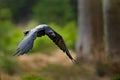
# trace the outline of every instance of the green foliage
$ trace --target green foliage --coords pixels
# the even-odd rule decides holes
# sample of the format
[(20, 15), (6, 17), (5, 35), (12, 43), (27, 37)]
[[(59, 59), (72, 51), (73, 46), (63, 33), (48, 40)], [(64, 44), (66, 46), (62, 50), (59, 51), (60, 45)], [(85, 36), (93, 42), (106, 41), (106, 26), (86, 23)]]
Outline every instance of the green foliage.
[(22, 77), (22, 80), (52, 80), (46, 77), (39, 76), (34, 74), (28, 74), (30, 75), (26, 75)]
[(3, 52), (6, 56), (7, 53), (7, 55), (15, 50), (18, 42), (21, 38), (22, 34), (20, 33), (22, 33), (20, 29), (16, 28), (14, 24), (10, 21), (11, 15), (11, 13), (9, 9), (0, 9), (1, 10), (0, 13), (0, 39), (1, 37), (0, 42), (0, 49), (1, 55)]
[(117, 76), (112, 77), (111, 80), (120, 80), (120, 75), (115, 75)]
[(19, 1), (15, 0), (0, 0), (0, 9), (4, 8), (8, 8), (12, 13), (12, 17), (11, 15), (13, 21), (14, 20), (16, 22), (23, 19), (27, 18), (31, 13), (32, 10), (31, 10), (35, 1), (36, 0), (17, 0)]
[(47, 23), (54, 22), (59, 24), (63, 24), (62, 25), (66, 23), (67, 22), (74, 20), (75, 20), (75, 18), (73, 8), (70, 3), (70, 0), (38, 0), (37, 4), (33, 7), (33, 11), (34, 17), (35, 18), (40, 22), (43, 23)]
[(16, 48), (18, 43), (22, 38), (22, 33), (20, 29), (14, 27), (16, 26), (14, 25), (9, 21), (3, 21), (1, 22), (0, 23), (1, 27), (0, 28), (0, 38), (1, 36), (0, 43), (0, 51), (1, 51), (6, 54), (8, 54), (14, 51), (15, 51)]
[(0, 9), (6, 8), (10, 10), (12, 15), (11, 17), (15, 22), (19, 21), (23, 21), (25, 19), (30, 19), (27, 17), (34, 17), (35, 20), (36, 18), (39, 22), (44, 23), (48, 23), (53, 22), (58, 23), (63, 25), (64, 24), (70, 21), (75, 20), (75, 13), (73, 9), (74, 9), (72, 5), (71, 4), (70, 0), (18, 0), (20, 1), (14, 0), (0, 0)]
[(11, 10), (7, 8), (3, 8), (1, 9), (0, 10), (0, 19), (1, 21), (6, 20), (10, 20), (12, 15), (11, 11), (9, 11)]
[(17, 68), (19, 67), (16, 65), (16, 62), (9, 58), (4, 56), (3, 56), (1, 57), (0, 58), (0, 70), (1, 70), (5, 72), (6, 72), (11, 75), (15, 73)]

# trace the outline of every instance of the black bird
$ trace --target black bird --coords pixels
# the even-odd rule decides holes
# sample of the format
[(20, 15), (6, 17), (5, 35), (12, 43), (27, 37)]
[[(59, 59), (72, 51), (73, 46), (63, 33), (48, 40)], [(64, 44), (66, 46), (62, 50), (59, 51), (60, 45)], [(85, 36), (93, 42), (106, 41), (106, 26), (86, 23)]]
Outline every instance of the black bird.
[(37, 37), (40, 37), (46, 35), (58, 46), (61, 50), (63, 50), (64, 53), (65, 51), (67, 55), (72, 61), (74, 64), (76, 62), (71, 55), (65, 44), (65, 43), (62, 37), (60, 36), (62, 35), (60, 35), (47, 25), (45, 24), (41, 24), (43, 25), (38, 25), (38, 26), (28, 31), (26, 31), (24, 32), (25, 36), (23, 40), (19, 43), (18, 47), (14, 55), (22, 55), (27, 53), (32, 49), (34, 41)]

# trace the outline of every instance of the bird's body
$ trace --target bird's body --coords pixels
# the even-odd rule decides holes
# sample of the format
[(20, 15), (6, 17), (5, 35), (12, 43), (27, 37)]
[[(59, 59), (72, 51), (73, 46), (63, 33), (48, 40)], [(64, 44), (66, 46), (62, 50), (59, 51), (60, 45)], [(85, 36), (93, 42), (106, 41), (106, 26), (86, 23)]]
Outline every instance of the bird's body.
[(22, 55), (29, 52), (32, 48), (33, 47), (34, 41), (37, 37), (40, 37), (46, 35), (61, 49), (61, 51), (62, 49), (64, 53), (65, 51), (67, 55), (72, 61), (73, 62), (75, 63), (75, 61), (71, 55), (70, 54), (69, 50), (67, 48), (63, 39), (60, 35), (47, 25), (45, 24), (41, 24), (43, 25), (38, 25), (38, 26), (28, 31), (24, 32), (25, 36), (25, 38), (19, 43), (16, 53), (14, 55), (18, 54), (16, 55)]

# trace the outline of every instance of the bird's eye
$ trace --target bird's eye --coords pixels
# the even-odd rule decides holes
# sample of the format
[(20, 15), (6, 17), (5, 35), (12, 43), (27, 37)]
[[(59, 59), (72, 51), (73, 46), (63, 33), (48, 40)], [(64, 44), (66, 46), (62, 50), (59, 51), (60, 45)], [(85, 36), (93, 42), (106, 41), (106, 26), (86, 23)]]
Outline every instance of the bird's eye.
[(54, 32), (49, 32), (49, 35), (55, 36)]
[(49, 34), (52, 34), (54, 32), (49, 32)]

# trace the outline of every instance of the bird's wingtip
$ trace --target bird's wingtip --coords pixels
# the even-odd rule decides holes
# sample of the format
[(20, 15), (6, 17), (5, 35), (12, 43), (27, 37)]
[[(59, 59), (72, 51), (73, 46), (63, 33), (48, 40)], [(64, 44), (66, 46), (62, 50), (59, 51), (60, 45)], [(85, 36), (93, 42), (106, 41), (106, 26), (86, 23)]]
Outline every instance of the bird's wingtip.
[(13, 53), (13, 56), (19, 55), (17, 56), (21, 55), (20, 52), (21, 51), (15, 51), (17, 52)]
[(16, 56), (18, 54), (16, 52), (12, 54), (12, 56)]
[(76, 64), (78, 62), (74, 59), (70, 60), (74, 63), (72, 64)]

